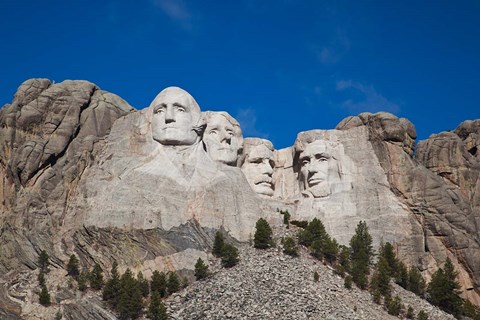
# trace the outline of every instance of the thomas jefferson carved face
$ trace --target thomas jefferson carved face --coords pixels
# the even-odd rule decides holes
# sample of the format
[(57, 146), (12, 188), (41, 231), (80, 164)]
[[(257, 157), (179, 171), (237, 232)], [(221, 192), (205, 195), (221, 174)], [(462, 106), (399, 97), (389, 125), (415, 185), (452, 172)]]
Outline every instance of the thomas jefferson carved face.
[(198, 124), (201, 117), (200, 108), (192, 96), (187, 92), (177, 87), (169, 87), (159, 93), (149, 107), (153, 109), (152, 128), (153, 139), (164, 145), (192, 145), (199, 141), (199, 136), (195, 128)]
[(273, 156), (273, 151), (268, 148), (265, 144), (262, 144), (251, 147), (241, 168), (253, 190), (258, 194), (269, 197), (273, 196), (274, 192), (274, 187), (272, 177), (274, 165)]
[(299, 157), (301, 181), (303, 182), (304, 190), (308, 189), (314, 197), (319, 197), (326, 196), (330, 193), (328, 185), (328, 179), (329, 167), (332, 157), (328, 150), (327, 144), (321, 140), (317, 140), (307, 144), (304, 150), (300, 153)]
[(243, 143), (242, 133), (239, 124), (230, 116), (226, 113), (221, 112), (217, 113), (213, 112), (207, 112), (207, 125), (203, 139), (208, 153), (213, 160), (224, 163), (228, 165), (235, 165), (237, 161), (239, 151), (242, 147)]

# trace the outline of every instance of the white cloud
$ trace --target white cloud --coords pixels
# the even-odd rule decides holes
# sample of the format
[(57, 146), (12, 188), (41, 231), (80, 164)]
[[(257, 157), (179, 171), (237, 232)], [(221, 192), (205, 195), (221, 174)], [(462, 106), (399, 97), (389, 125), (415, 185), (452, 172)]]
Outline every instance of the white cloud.
[(336, 82), (336, 90), (340, 92), (344, 92), (353, 96), (343, 101), (342, 106), (353, 113), (366, 112), (373, 112), (384, 111), (397, 114), (400, 110), (399, 105), (391, 101), (376, 91), (374, 87), (370, 85), (366, 85), (350, 80), (342, 80)]
[(243, 108), (238, 110), (234, 118), (239, 122), (242, 129), (243, 135), (245, 137), (257, 137), (266, 139), (268, 138), (268, 134), (262, 132), (258, 129), (256, 125), (257, 119), (256, 113), (254, 108), (249, 107)]
[(173, 20), (181, 25), (184, 29), (188, 30), (192, 30), (192, 15), (188, 8), (183, 0), (154, 0), (154, 4), (159, 8), (169, 17)]

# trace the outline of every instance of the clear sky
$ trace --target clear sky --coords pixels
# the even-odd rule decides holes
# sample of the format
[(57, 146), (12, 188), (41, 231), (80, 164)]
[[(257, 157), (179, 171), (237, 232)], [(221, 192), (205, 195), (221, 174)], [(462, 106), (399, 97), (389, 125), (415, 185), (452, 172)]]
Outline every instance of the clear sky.
[(89, 80), (103, 89), (119, 95), (137, 109), (146, 107), (161, 89), (173, 85), (182, 87), (193, 95), (203, 110), (226, 110), (241, 123), (245, 136), (257, 136), (270, 139), (277, 149), (292, 145), (298, 132), (313, 129), (333, 129), (343, 118), (363, 112), (387, 111), (410, 120), (416, 126), (419, 139), (426, 139), (430, 134), (453, 129), (464, 120), (480, 118), (480, 0), (450, 1), (412, 1), (382, 0), (322, 1), (240, 0), (236, 1), (110, 0), (13, 1), (0, 0), (0, 105), (11, 102), (14, 92), (24, 80), (35, 77), (48, 78), (57, 82), (69, 79)]

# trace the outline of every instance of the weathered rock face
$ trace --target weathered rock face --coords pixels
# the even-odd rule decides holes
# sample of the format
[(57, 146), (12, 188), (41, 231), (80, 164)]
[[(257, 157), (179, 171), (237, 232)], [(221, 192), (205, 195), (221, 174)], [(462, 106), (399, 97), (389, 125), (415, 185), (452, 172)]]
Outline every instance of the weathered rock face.
[[(276, 150), (269, 141), (257, 138), (243, 139), (238, 122), (226, 113), (202, 112), (194, 98), (182, 89), (173, 87), (162, 90), (147, 109), (136, 111), (120, 98), (84, 81), (66, 81), (56, 85), (45, 79), (32, 79), (21, 85), (13, 101), (0, 110), (0, 227), (0, 273), (21, 271), (22, 267), (35, 268), (40, 249), (48, 252), (55, 267), (62, 268), (71, 253), (77, 253), (83, 266), (91, 266), (97, 261), (107, 270), (114, 259), (122, 266), (144, 271), (147, 276), (154, 270), (180, 270), (190, 274), (198, 257), (206, 258), (215, 231), (221, 229), (234, 240), (247, 241), (252, 237), (256, 220), (265, 216), (273, 225), (282, 223), (276, 208), (288, 209), (295, 220), (321, 219), (330, 233), (342, 244), (348, 244), (358, 222), (365, 220), (377, 246), (382, 240), (394, 243), (401, 258), (409, 264), (418, 266), (427, 277), (450, 256), (461, 274), (461, 282), (470, 298), (475, 298), (480, 284), (480, 251), (478, 235), (480, 208), (480, 120), (463, 122), (454, 132), (435, 135), (415, 146), (416, 130), (408, 120), (385, 113), (365, 113), (344, 119), (335, 130), (313, 130), (299, 133), (293, 147)], [(0, 291), (0, 308), (13, 315), (26, 308), (7, 291)], [(15, 284), (15, 291), (29, 291), (28, 286)], [(86, 305), (70, 305), (71, 310), (84, 310)]]

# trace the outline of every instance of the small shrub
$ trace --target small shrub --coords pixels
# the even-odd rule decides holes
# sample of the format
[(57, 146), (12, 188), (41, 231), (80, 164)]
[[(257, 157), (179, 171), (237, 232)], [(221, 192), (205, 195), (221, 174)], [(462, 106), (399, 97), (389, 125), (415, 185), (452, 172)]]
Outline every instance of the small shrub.
[(50, 306), (51, 302), (50, 293), (49, 295), (48, 289), (45, 284), (44, 286), (43, 284), (42, 289), (39, 295), (39, 303), (42, 305), (47, 307)]
[(422, 310), (417, 314), (417, 320), (428, 320), (428, 314)]
[(207, 278), (209, 272), (208, 271), (208, 267), (201, 258), (198, 258), (198, 259), (195, 265), (195, 276), (197, 280), (201, 280)]
[(46, 273), (50, 272), (49, 271), (49, 268), (48, 268), (50, 264), (49, 260), (49, 256), (47, 252), (44, 250), (42, 250), (39, 255), (38, 261), (39, 267), (41, 272)]
[(43, 272), (40, 272), (37, 278), (38, 281), (40, 286), (44, 286), (46, 284), (45, 275)]
[(212, 254), (217, 257), (221, 257), (224, 244), (225, 243), (223, 234), (219, 231), (217, 231), (215, 235), (214, 243), (213, 245)]
[(349, 275), (347, 275), (344, 280), (344, 287), (348, 289), (351, 289), (352, 287), (352, 277)]
[(222, 266), (226, 268), (230, 268), (234, 266), (238, 263), (239, 259), (239, 257), (238, 259), (239, 253), (237, 248), (230, 244), (225, 244), (223, 247), (221, 260), (222, 264)]
[(283, 248), (284, 246), (283, 252), (288, 255), (293, 256), (298, 256), (298, 250), (297, 245), (295, 241), (292, 237), (286, 237), (283, 242)]
[(266, 220), (262, 218), (261, 218), (257, 221), (256, 226), (256, 231), (254, 235), (254, 247), (258, 249), (265, 249), (269, 248), (273, 246), (273, 240), (272, 238), (273, 232), (270, 226)]
[(392, 315), (398, 316), (401, 312), (403, 309), (403, 305), (401, 301), (401, 298), (397, 295), (392, 299), (388, 299), (386, 302), (387, 312)]
[(411, 305), (410, 307), (409, 305), (406, 316), (408, 320), (409, 319), (414, 319), (415, 315), (414, 314), (414, 310)]
[(317, 271), (315, 271), (313, 276), (314, 280), (314, 282), (318, 282), (319, 280), (319, 275)]
[(58, 310), (55, 316), (55, 320), (61, 320), (63, 318), (63, 314), (62, 314), (61, 310)]
[(303, 229), (307, 228), (308, 224), (308, 221), (303, 221), (293, 220), (289, 222), (291, 223), (290, 224), (294, 225)]

